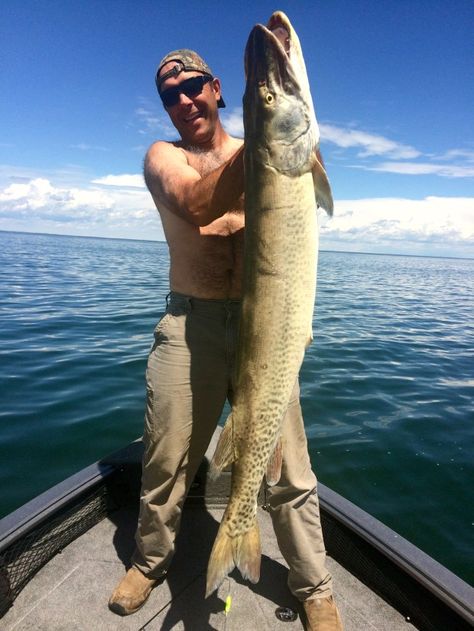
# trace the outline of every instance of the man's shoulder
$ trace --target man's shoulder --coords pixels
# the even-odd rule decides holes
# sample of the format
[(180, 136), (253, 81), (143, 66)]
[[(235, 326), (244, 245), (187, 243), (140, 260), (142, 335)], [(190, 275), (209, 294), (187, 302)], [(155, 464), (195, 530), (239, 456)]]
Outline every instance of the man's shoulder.
[(160, 164), (165, 165), (171, 161), (174, 165), (176, 162), (187, 163), (186, 153), (178, 141), (172, 142), (159, 140), (153, 143), (146, 152), (144, 162), (145, 170), (149, 169), (152, 165)]
[(180, 141), (171, 141), (157, 140), (151, 144), (146, 153), (146, 156), (157, 154), (184, 154), (182, 142)]
[(230, 136), (230, 139), (234, 146), (234, 147), (238, 149), (239, 148), (244, 144), (244, 139), (240, 137)]

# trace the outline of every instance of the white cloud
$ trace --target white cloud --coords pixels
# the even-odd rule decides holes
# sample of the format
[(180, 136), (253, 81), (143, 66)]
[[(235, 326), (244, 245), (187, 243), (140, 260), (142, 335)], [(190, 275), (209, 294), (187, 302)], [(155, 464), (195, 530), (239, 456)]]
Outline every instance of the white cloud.
[(108, 151), (110, 150), (105, 147), (101, 146), (90, 145), (86, 143), (80, 143), (76, 144), (70, 145), (71, 148), (78, 149), (82, 151)]
[(235, 107), (234, 109), (227, 111), (223, 111), (221, 115), (222, 123), (224, 127), (228, 134), (241, 138), (245, 137), (244, 136), (243, 115), (243, 111), (242, 107)]
[(451, 149), (444, 154), (438, 157), (439, 160), (450, 160), (459, 158), (464, 159), (468, 162), (474, 162), (474, 151), (463, 149)]
[(372, 166), (357, 165), (357, 168), (361, 168), (367, 170), (395, 173), (407, 175), (437, 175), (442, 177), (457, 178), (474, 177), (474, 165), (437, 164), (432, 163), (394, 162), (385, 162)]
[(74, 186), (80, 188), (84, 187), (84, 183), (88, 183), (91, 177), (84, 166), (72, 164), (64, 164), (62, 167), (53, 169), (45, 167), (28, 167), (9, 164), (0, 164), (0, 191), (5, 187), (12, 183), (27, 183), (32, 180), (40, 178), (55, 182), (56, 186), (67, 188)]
[[(87, 184), (70, 186), (53, 184), (52, 179), (44, 177), (28, 178), (26, 176), (0, 188), (0, 229), (98, 236), (164, 240), (164, 236), (159, 218), (150, 195), (143, 186), (129, 186), (139, 182), (140, 175), (122, 174), (97, 178)], [(474, 197), (439, 197), (431, 196), (423, 199), (385, 198), (346, 200), (336, 200), (334, 217), (328, 220), (325, 215), (321, 217), (321, 245), (323, 249), (444, 255), (453, 256), (474, 256)]]
[(123, 174), (121, 175), (109, 175), (99, 178), (92, 180), (92, 184), (99, 184), (107, 186), (132, 187), (133, 188), (145, 188), (144, 180), (142, 175), (136, 174)]
[[(92, 186), (82, 187), (56, 187), (47, 178), (34, 178), (27, 182), (13, 183), (0, 190), (0, 228), (7, 229), (32, 231), (49, 231), (70, 234), (87, 234), (99, 236), (116, 236), (136, 238), (149, 238), (149, 235), (155, 233), (155, 238), (160, 239), (164, 238), (158, 213), (148, 192), (143, 188), (131, 189), (127, 183), (122, 188), (116, 184), (112, 187), (105, 189)], [(117, 176), (118, 180), (124, 176)]]
[(97, 211), (112, 208), (113, 200), (105, 194), (97, 190), (87, 190), (75, 188), (63, 189), (53, 187), (47, 179), (37, 178), (25, 183), (14, 183), (5, 188), (0, 194), (0, 212), (11, 211), (22, 214), (32, 212), (52, 216), (56, 214), (65, 214), (79, 211), (86, 214), (92, 214)]
[(350, 128), (343, 128), (328, 124), (320, 124), (321, 137), (324, 142), (330, 142), (342, 148), (351, 148), (355, 147), (360, 149), (358, 156), (363, 157), (386, 155), (392, 158), (401, 159), (410, 159), (415, 158), (421, 155), (419, 151), (413, 147), (396, 142), (381, 136)]
[(145, 98), (140, 98), (140, 106), (134, 111), (134, 126), (138, 126), (138, 133), (144, 136), (149, 136), (153, 139), (157, 138), (162, 139), (176, 139), (178, 135), (168, 116), (159, 103), (155, 103)]
[(474, 198), (438, 197), (431, 196), (420, 200), (397, 198), (364, 199), (356, 200), (340, 200), (336, 202), (334, 216), (331, 220), (322, 219), (321, 234), (322, 239), (357, 244), (360, 250), (369, 249), (371, 245), (396, 244), (402, 248), (410, 243), (452, 246), (460, 245), (472, 248), (474, 244)]
[[(414, 147), (397, 142), (380, 135), (371, 134), (351, 127), (345, 128), (327, 124), (320, 124), (322, 141), (335, 144), (339, 148), (337, 159), (344, 158), (342, 150), (359, 149), (356, 155), (359, 159), (357, 164), (346, 163), (346, 166), (365, 170), (406, 175), (431, 175), (448, 178), (469, 178), (474, 177), (474, 151), (467, 149), (451, 149), (438, 156), (431, 154), (424, 154)], [(374, 158), (385, 157), (386, 161), (377, 163)]]

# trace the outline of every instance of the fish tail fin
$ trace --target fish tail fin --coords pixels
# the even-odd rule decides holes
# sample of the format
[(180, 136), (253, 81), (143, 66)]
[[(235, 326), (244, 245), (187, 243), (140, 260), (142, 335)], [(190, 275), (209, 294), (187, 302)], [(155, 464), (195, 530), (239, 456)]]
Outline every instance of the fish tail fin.
[(207, 572), (206, 593), (206, 598), (219, 587), (226, 576), (234, 569), (235, 565), (233, 546), (233, 539), (224, 530), (221, 524), (214, 543), (209, 560)]
[(253, 583), (258, 583), (260, 576), (261, 552), (260, 535), (259, 528), (256, 518), (251, 528), (243, 535), (239, 538), (240, 540), (235, 547), (238, 552), (238, 556), (236, 564), (243, 578)]
[(206, 598), (220, 586), (226, 576), (237, 566), (243, 578), (257, 584), (260, 576), (261, 551), (259, 527), (256, 519), (250, 530), (242, 535), (230, 537), (221, 524), (210, 556), (207, 573)]
[(281, 476), (282, 462), (283, 453), (282, 440), (281, 435), (277, 442), (274, 450), (268, 462), (265, 476), (267, 484), (270, 486), (274, 486), (279, 481)]
[(230, 413), (227, 419), (218, 441), (210, 466), (209, 476), (213, 480), (217, 479), (224, 469), (231, 464), (235, 460), (234, 451), (233, 428), (232, 413)]

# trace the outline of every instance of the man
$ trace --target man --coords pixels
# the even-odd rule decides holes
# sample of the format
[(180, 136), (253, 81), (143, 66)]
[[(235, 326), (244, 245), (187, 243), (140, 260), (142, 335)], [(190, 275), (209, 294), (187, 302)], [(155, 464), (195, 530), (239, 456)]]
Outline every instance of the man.
[[(179, 49), (165, 56), (158, 67), (156, 85), (165, 108), (181, 138), (178, 142), (155, 142), (145, 157), (145, 180), (160, 214), (170, 253), (170, 293), (165, 314), (155, 330), (155, 342), (149, 357), (147, 369), (147, 401), (144, 438), (145, 447), (139, 520), (132, 566), (111, 596), (109, 607), (120, 615), (131, 614), (141, 607), (160, 578), (165, 575), (172, 558), (184, 500), (215, 429), (226, 399), (232, 402), (233, 363), (236, 349), (242, 277), (244, 220), (243, 203), (243, 141), (227, 135), (221, 124), (217, 108), (224, 107), (220, 82), (197, 52)], [(283, 424), (284, 458), (281, 480), (269, 492), (269, 508), (280, 548), (290, 567), (288, 583), (292, 592), (303, 603), (310, 631), (326, 631), (342, 629), (337, 609), (331, 595), (331, 577), (325, 566), (325, 553), (320, 524), (315, 475), (311, 472), (297, 383)]]

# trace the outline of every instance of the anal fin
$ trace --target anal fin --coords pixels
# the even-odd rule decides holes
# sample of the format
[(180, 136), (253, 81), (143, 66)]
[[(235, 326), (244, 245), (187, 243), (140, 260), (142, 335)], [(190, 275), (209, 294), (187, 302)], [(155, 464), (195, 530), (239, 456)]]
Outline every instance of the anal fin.
[(211, 479), (215, 480), (227, 466), (230, 466), (235, 459), (234, 433), (233, 430), (232, 413), (230, 413), (220, 434), (217, 446), (210, 465), (210, 470), (209, 474)]
[(268, 462), (266, 472), (266, 481), (269, 486), (273, 486), (279, 482), (281, 475), (283, 450), (281, 437), (279, 437), (274, 450)]

